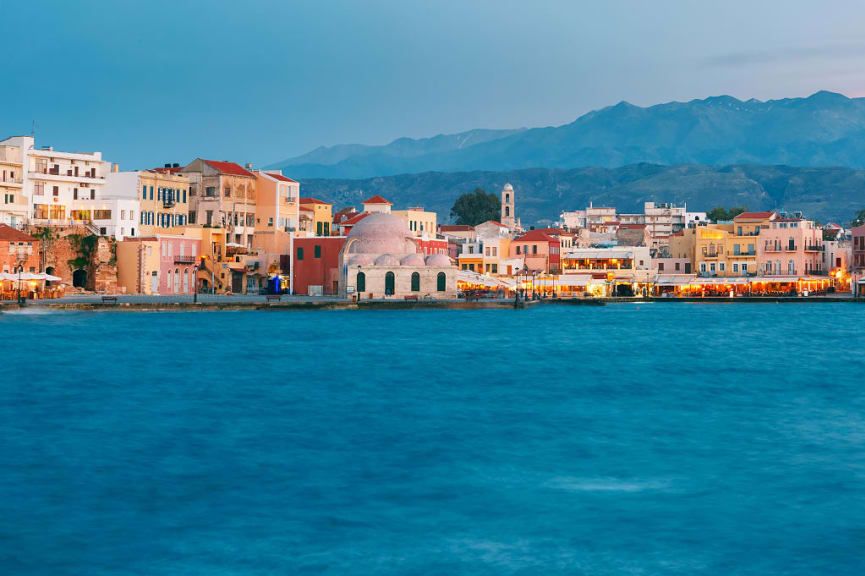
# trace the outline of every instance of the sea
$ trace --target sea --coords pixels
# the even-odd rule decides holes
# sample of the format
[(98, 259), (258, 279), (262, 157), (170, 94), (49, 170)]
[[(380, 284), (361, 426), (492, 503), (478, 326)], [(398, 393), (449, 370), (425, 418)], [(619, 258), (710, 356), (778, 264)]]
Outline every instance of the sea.
[(33, 309), (0, 313), (0, 574), (56, 576), (346, 574), (371, 575), (865, 575), (865, 306), (849, 303), (656, 303), (585, 306), (543, 305), (526, 309), (149, 312), (68, 312)]

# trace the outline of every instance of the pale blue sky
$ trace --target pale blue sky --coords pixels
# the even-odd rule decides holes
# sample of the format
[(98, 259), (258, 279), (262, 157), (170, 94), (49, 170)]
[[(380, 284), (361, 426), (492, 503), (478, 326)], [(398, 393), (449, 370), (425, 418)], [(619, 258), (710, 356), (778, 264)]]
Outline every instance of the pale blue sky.
[(209, 2), (0, 0), (0, 26), (4, 47), (0, 101), (0, 136), (28, 133), (35, 118), (38, 143), (64, 149), (99, 150), (126, 169), (150, 167), (173, 161), (185, 163), (196, 156), (266, 164), (324, 145), (347, 143), (381, 144), (400, 136), (421, 137), (470, 129), (554, 125), (570, 122), (584, 112), (623, 100), (642, 105), (722, 94), (763, 99), (807, 95), (821, 89), (865, 96), (865, 2), (656, 1), (552, 2), (504, 1), (331, 1), (281, 2), (213, 0)]

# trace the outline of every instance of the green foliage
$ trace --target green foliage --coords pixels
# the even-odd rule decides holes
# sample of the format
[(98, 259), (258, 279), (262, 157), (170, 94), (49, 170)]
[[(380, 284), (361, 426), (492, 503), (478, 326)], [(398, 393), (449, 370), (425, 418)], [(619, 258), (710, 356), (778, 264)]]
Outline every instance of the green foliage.
[(707, 212), (707, 217), (714, 222), (734, 220), (733, 219), (737, 216), (747, 211), (748, 210), (747, 206), (733, 207), (727, 209), (721, 206), (718, 206)]
[(865, 224), (865, 209), (858, 211), (856, 216), (851, 222), (851, 227), (861, 226), (859, 225)]
[(92, 234), (88, 235), (73, 234), (67, 237), (77, 254), (77, 258), (66, 261), (72, 270), (88, 268), (91, 264), (93, 255), (96, 249), (98, 242), (98, 236)]
[(473, 192), (462, 194), (456, 201), (451, 210), (451, 217), (456, 217), (456, 223), (462, 225), (469, 225), (473, 226), (490, 220), (494, 220), (498, 218), (500, 214), (501, 208), (500, 200), (496, 195), (487, 193), (482, 188), (476, 188)]

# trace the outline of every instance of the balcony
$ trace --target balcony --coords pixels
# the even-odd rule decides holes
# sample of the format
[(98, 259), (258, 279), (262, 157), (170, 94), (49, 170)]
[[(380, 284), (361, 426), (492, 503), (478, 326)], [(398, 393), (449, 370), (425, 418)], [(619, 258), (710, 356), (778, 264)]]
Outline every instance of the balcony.
[(163, 199), (162, 204), (163, 208), (168, 209), (169, 209), (175, 206), (175, 201), (172, 197), (168, 197), (170, 198)]
[(788, 245), (784, 247), (784, 250), (790, 252), (794, 252), (797, 250), (797, 246), (795, 245)]
[(183, 264), (190, 265), (196, 263), (196, 256), (192, 255), (174, 255), (174, 264)]
[(723, 256), (723, 252), (717, 251), (708, 251), (704, 253), (703, 252), (703, 257), (706, 258), (717, 258), (721, 256)]
[(734, 252), (728, 256), (732, 257), (751, 257), (756, 256), (756, 251), (754, 250), (749, 250), (747, 251)]
[(824, 246), (822, 245), (809, 245), (805, 247), (806, 252), (807, 251), (816, 252), (821, 252), (825, 250)]
[(782, 251), (782, 249), (780, 245), (767, 245), (763, 248), (765, 252), (778, 252)]

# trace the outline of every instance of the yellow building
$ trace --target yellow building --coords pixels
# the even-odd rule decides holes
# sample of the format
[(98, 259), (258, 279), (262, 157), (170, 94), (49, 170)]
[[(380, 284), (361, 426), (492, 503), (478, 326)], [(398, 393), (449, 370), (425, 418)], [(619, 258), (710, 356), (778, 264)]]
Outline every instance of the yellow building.
[(391, 213), (404, 221), (412, 233), (416, 237), (421, 237), (425, 235), (429, 237), (435, 237), (437, 228), (437, 214), (434, 212), (426, 211), (421, 207), (413, 207), (406, 210), (392, 210)]
[(184, 227), (188, 225), (189, 201), (189, 179), (170, 168), (110, 173), (106, 181), (105, 192), (107, 196), (127, 197), (133, 194), (139, 201), (138, 235), (144, 237), (156, 234), (181, 234)]
[(771, 212), (752, 212), (738, 215), (732, 223), (716, 224), (687, 229), (671, 237), (670, 248), (672, 258), (688, 258), (693, 264), (693, 271), (702, 276), (733, 277), (755, 275), (758, 271), (757, 247), (760, 230), (768, 227), (775, 214)]
[(331, 236), (332, 208), (332, 204), (313, 198), (300, 198), (300, 210), (301, 230), (308, 236)]

